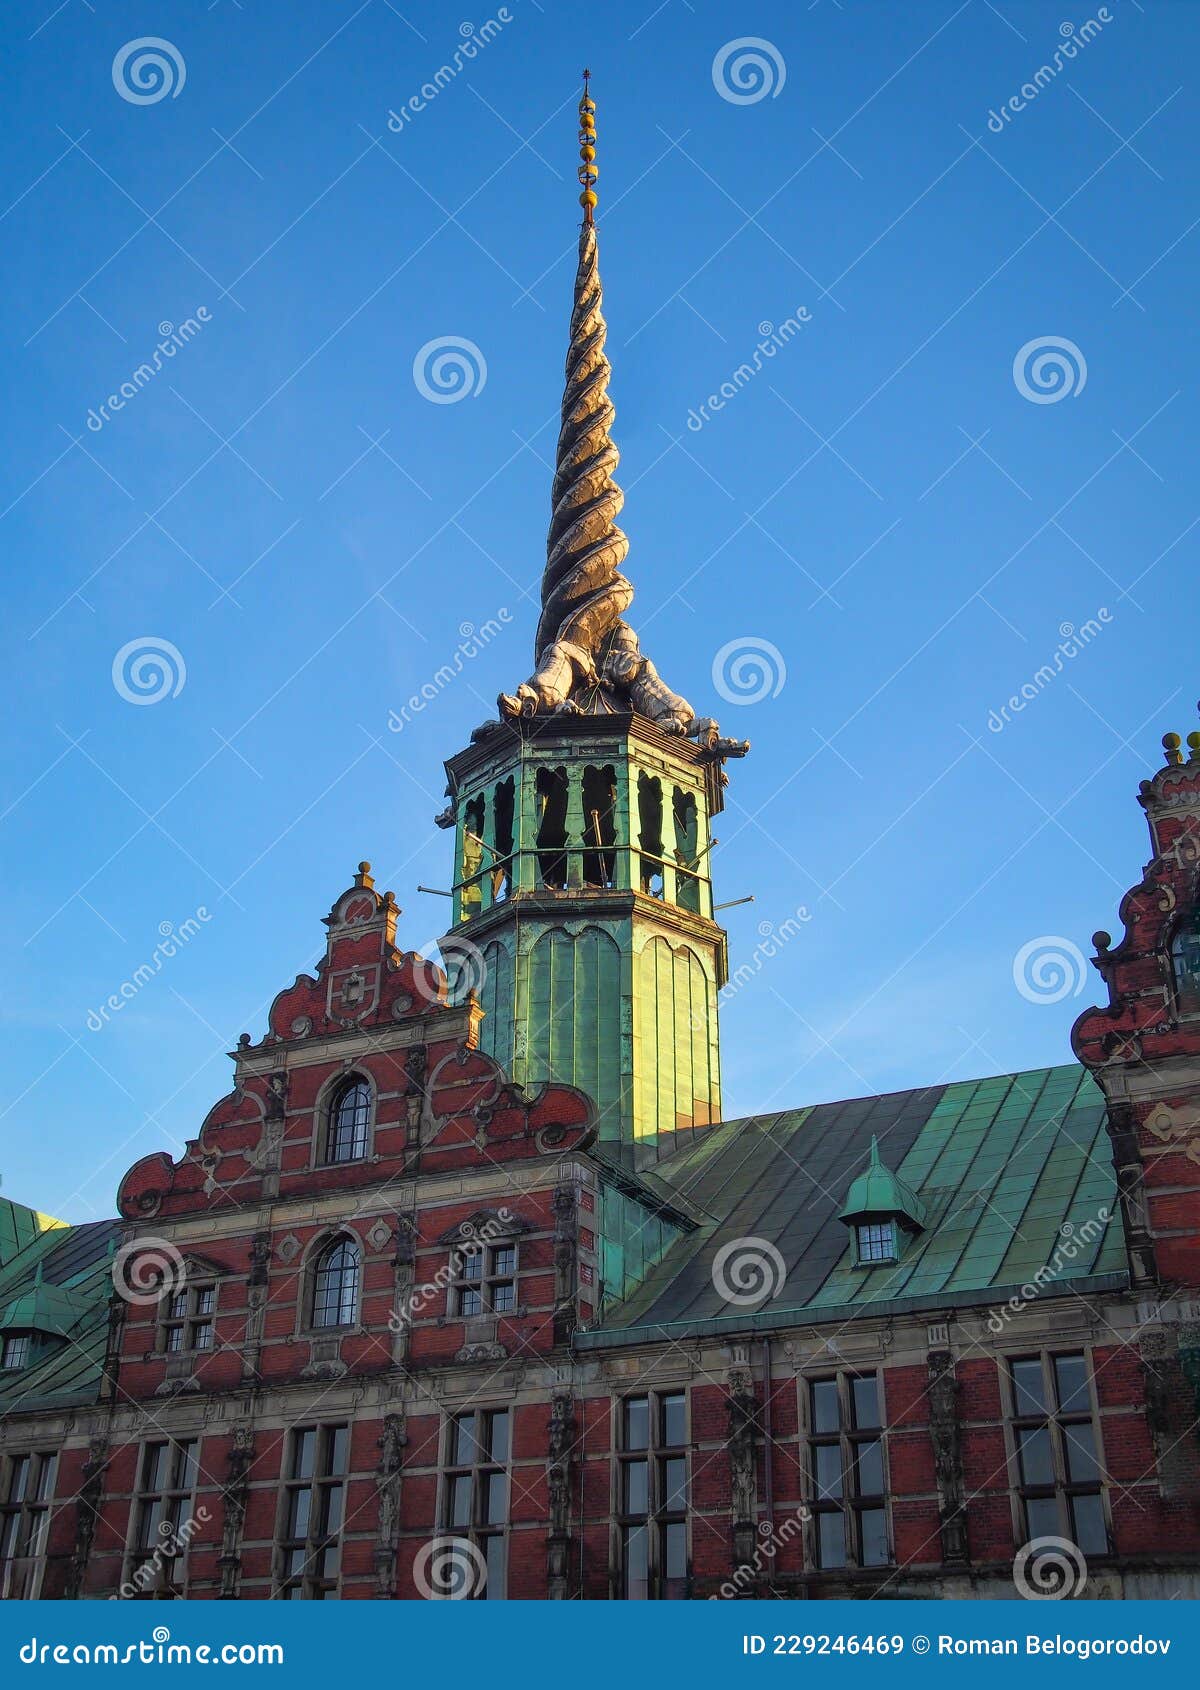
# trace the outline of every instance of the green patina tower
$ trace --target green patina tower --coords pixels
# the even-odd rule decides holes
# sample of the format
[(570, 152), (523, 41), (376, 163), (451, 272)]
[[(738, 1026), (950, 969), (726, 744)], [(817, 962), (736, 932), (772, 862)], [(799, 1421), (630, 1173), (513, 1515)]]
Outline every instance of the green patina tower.
[(439, 821), (455, 830), (454, 923), (441, 948), (461, 986), (475, 986), (483, 1010), (480, 1044), (524, 1085), (557, 1079), (587, 1091), (597, 1105), (601, 1138), (649, 1160), (673, 1135), (708, 1126), (722, 1117), (716, 997), (726, 974), (726, 936), (715, 920), (709, 871), (712, 821), (722, 808), (725, 758), (745, 754), (747, 743), (729, 740), (662, 681), (624, 617), (634, 590), (621, 571), (629, 544), (616, 522), (624, 497), (612, 477), (617, 465), (594, 222), (595, 118), (586, 85), (580, 111), (582, 228), (533, 675), (446, 765), (451, 803)]

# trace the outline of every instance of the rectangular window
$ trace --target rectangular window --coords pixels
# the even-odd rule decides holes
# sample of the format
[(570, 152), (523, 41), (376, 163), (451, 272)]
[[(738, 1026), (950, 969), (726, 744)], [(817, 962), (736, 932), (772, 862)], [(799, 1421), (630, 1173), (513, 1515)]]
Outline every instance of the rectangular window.
[(484, 1408), (451, 1416), (446, 1423), (443, 1463), (441, 1521), (444, 1534), (470, 1541), (478, 1554), (456, 1564), (455, 1577), (462, 1581), (461, 1593), (472, 1599), (505, 1600), (506, 1596), (507, 1527), (509, 1516), (510, 1411)]
[(168, 1354), (212, 1349), (214, 1342), (214, 1319), (217, 1293), (215, 1284), (193, 1285), (167, 1293), (160, 1306), (160, 1349)]
[(1093, 1409), (1089, 1363), (1085, 1354), (1076, 1352), (1009, 1359), (1008, 1368), (1014, 1465), (1025, 1543), (1041, 1537), (1066, 1537), (1086, 1555), (1104, 1555), (1109, 1551), (1099, 1433)]
[(517, 1306), (517, 1248), (514, 1243), (498, 1247), (475, 1247), (459, 1252), (456, 1258), (453, 1303), (454, 1311), (460, 1316), (469, 1318), (489, 1313), (513, 1313)]
[(143, 1447), (137, 1492), (132, 1510), (134, 1530), (125, 1583), (133, 1585), (136, 1596), (143, 1599), (177, 1599), (185, 1594), (187, 1553), (197, 1477), (198, 1439), (148, 1443)]
[(668, 1392), (625, 1398), (618, 1405), (617, 1497), (616, 1506), (619, 1538), (621, 1595), (630, 1600), (686, 1598), (688, 1585), (687, 1503), (687, 1409), (685, 1392)]
[(813, 1552), (817, 1567), (830, 1569), (883, 1566), (890, 1564), (881, 1395), (878, 1374), (844, 1374), (808, 1381), (808, 1476), (814, 1516)]
[(0, 1355), (0, 1367), (7, 1369), (22, 1369), (28, 1364), (31, 1345), (31, 1334), (21, 1333), (4, 1338)]
[(322, 1425), (292, 1430), (288, 1445), (279, 1532), (279, 1593), (284, 1600), (322, 1600), (336, 1595), (340, 1562), (340, 1546), (349, 1452), (349, 1428), (345, 1425)]
[(861, 1223), (856, 1227), (857, 1256), (860, 1263), (890, 1262), (896, 1260), (895, 1222), (890, 1221), (883, 1223)]
[(8, 1456), (5, 1468), (0, 1505), (0, 1596), (4, 1599), (36, 1599), (39, 1595), (44, 1567), (56, 1468), (56, 1455), (50, 1451)]

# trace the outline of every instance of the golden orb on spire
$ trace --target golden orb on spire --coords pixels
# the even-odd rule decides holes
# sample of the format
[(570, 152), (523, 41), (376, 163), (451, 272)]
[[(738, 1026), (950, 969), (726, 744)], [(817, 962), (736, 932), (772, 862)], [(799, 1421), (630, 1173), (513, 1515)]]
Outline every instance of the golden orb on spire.
[(578, 180), (583, 190), (578, 198), (584, 210), (584, 225), (591, 225), (598, 198), (594, 190), (598, 175), (598, 168), (596, 164), (595, 102), (590, 98), (589, 87), (590, 71), (585, 69), (583, 94), (579, 103), (579, 138), (581, 163), (578, 170)]

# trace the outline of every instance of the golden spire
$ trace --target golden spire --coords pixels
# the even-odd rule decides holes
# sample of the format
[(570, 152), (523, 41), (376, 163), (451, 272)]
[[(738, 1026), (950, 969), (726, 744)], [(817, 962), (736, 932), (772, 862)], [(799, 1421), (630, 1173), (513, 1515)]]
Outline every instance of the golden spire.
[(584, 211), (584, 225), (592, 226), (594, 209), (597, 203), (597, 196), (594, 190), (598, 174), (595, 144), (595, 104), (590, 97), (589, 88), (590, 72), (586, 67), (583, 73), (584, 86), (579, 108), (580, 129), (579, 134), (581, 164), (578, 173), (578, 178), (583, 189), (579, 199)]

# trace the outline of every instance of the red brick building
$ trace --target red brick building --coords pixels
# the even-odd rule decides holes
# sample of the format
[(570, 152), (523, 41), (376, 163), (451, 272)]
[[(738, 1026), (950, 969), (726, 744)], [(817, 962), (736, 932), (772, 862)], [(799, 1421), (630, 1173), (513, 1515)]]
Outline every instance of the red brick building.
[(125, 1174), (113, 1224), (70, 1228), (9, 1203), (0, 1210), (0, 1562), (4, 1596), (247, 1598), (1007, 1597), (1041, 1580), (1086, 1596), (1200, 1595), (1200, 735), (1166, 738), (1167, 765), (1141, 787), (1154, 856), (1121, 908), (1122, 940), (1096, 935), (1096, 965), (1110, 998), (1075, 1024), (1075, 1064), (722, 1122), (716, 1010), (728, 968), (706, 863), (728, 759), (745, 752), (664, 685), (622, 617), (629, 602), (591, 204), (592, 106), (584, 99), (584, 219), (535, 673), (447, 765), (455, 858), (449, 976), (403, 947), (394, 897), (377, 892), (366, 863), (331, 906), (323, 965), (279, 993), (262, 1036), (240, 1040), (233, 1081), (178, 1161), (156, 1153)]

